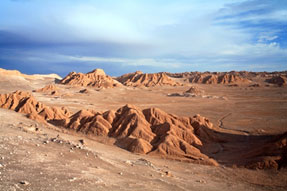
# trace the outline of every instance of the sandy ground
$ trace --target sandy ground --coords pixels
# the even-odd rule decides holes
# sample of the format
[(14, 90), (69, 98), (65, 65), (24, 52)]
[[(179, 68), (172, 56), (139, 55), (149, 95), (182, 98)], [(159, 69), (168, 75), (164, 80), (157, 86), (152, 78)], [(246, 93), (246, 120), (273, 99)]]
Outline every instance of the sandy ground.
[[(287, 169), (278, 170), (250, 170), (242, 168), (232, 168), (221, 165), (217, 167), (185, 163), (130, 153), (113, 145), (114, 140), (98, 137), (88, 138), (82, 135), (67, 132), (46, 124), (39, 124), (18, 113), (0, 108), (0, 183), (0, 190), (111, 190), (258, 190), (287, 190)], [(251, 88), (246, 86), (230, 87), (223, 85), (195, 85), (209, 97), (168, 97), (168, 93), (181, 93), (189, 88), (190, 84), (185, 86), (173, 87), (136, 88), (123, 87), (99, 90), (88, 88), (89, 94), (78, 93), (84, 87), (73, 87), (61, 85), (57, 85), (60, 89), (60, 95), (54, 96), (43, 93), (33, 93), (37, 100), (49, 105), (65, 106), (74, 112), (80, 109), (88, 108), (100, 111), (118, 108), (128, 103), (133, 104), (141, 108), (156, 107), (160, 108), (167, 112), (185, 116), (192, 116), (198, 113), (210, 119), (215, 125), (249, 135), (284, 133), (287, 129), (287, 87), (265, 87)], [(15, 90), (21, 90), (32, 91), (54, 81), (50, 79), (25, 81), (21, 80), (17, 83), (1, 78), (0, 83), (0, 93), (9, 93)], [(78, 141), (84, 139), (84, 146)]]
[[(65, 133), (51, 126), (47, 126), (28, 119), (22, 115), (8, 110), (0, 109), (0, 116), (2, 122), (0, 126), (0, 154), (1, 158), (0, 179), (0, 190), (82, 190), (231, 190), (285, 190), (287, 187), (287, 173), (286, 168), (280, 171), (272, 170), (262, 171), (250, 170), (242, 168), (228, 168), (223, 166), (217, 167), (178, 162), (140, 155), (136, 155), (111, 145), (112, 140), (92, 140), (80, 135), (74, 135), (70, 133)], [(79, 148), (81, 144), (79, 140), (84, 139), (84, 145)], [(104, 141), (106, 144), (99, 143)], [(27, 184), (21, 184), (22, 181)]]

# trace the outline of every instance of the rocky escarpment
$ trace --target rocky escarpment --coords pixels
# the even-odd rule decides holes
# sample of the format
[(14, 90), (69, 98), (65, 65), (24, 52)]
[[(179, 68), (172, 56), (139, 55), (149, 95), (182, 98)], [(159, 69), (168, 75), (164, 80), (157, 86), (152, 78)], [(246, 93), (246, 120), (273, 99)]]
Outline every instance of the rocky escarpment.
[(239, 76), (240, 75), (226, 73), (224, 74), (216, 74), (202, 73), (198, 73), (189, 77), (189, 82), (194, 83), (213, 84), (243, 84), (250, 83), (250, 80), (247, 79)]
[(37, 120), (43, 122), (47, 122), (45, 121), (58, 125), (62, 125), (62, 122), (70, 116), (70, 112), (64, 107), (50, 107), (45, 105), (40, 102), (39, 102), (29, 93), (27, 92), (17, 91), (10, 94), (0, 94), (0, 108), (10, 109), (15, 111), (18, 112), (26, 114), (29, 118)]
[(199, 118), (179, 117), (175, 115), (168, 114), (157, 108), (151, 108), (142, 110), (132, 105), (127, 105), (115, 111), (108, 111), (101, 113), (90, 110), (82, 110), (70, 117), (70, 121), (65, 127), (88, 134), (89, 134), (113, 137), (117, 139), (117, 145), (132, 152), (153, 155), (159, 155), (164, 157), (196, 162), (199, 163), (217, 165), (216, 162), (199, 151), (203, 144), (200, 139), (194, 134), (195, 130), (193, 126), (195, 123), (199, 123), (198, 128), (212, 128), (212, 124), (204, 117)]
[(86, 74), (73, 72), (70, 73), (58, 83), (63, 84), (78, 86), (89, 86), (99, 88), (108, 88), (117, 87), (121, 85), (120, 83), (115, 80), (111, 77), (105, 74), (105, 72), (101, 69), (96, 69)]
[(17, 112), (24, 113), (28, 117), (45, 123), (46, 122), (71, 130), (94, 136), (104, 136), (111, 137), (116, 139), (116, 145), (131, 152), (157, 156), (172, 159), (216, 166), (219, 162), (226, 164), (244, 166), (250, 168), (257, 168), (261, 169), (270, 168), (274, 168), (279, 169), (287, 166), (287, 137), (286, 133), (281, 135), (271, 136), (250, 136), (238, 135), (226, 132), (222, 132), (211, 123), (207, 118), (197, 115), (190, 117), (182, 117), (172, 114), (167, 113), (158, 108), (153, 108), (141, 109), (133, 105), (126, 105), (116, 110), (111, 110), (104, 112), (99, 112), (92, 110), (80, 110), (72, 115), (66, 108), (52, 107), (47, 106), (37, 101), (31, 94), (26, 92), (17, 91), (10, 94), (0, 94), (0, 107), (13, 110)]
[(170, 78), (164, 73), (155, 73), (151, 74), (143, 73), (140, 71), (136, 71), (138, 72), (130, 73), (126, 74), (121, 76), (117, 78), (116, 79), (124, 85), (126, 86), (139, 87), (144, 86), (146, 87), (161, 86), (165, 85), (174, 86), (180, 85), (180, 83), (176, 82)]
[(247, 84), (251, 82), (250, 79), (251, 78), (257, 75), (256, 73), (243, 71), (239, 72), (232, 71), (233, 72), (194, 72), (174, 73), (165, 73), (169, 76), (177, 78), (182, 78), (191, 83), (211, 84)]

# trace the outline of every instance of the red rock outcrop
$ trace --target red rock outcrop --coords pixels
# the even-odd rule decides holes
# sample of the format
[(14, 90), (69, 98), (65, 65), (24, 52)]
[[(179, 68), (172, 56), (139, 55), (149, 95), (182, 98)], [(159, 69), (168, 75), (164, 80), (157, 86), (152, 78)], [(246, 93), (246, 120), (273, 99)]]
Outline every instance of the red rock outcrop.
[[(113, 137), (117, 139), (117, 145), (132, 152), (154, 155), (159, 155), (164, 157), (196, 162), (206, 164), (217, 165), (216, 162), (200, 152), (200, 148), (203, 145), (199, 138), (194, 134), (194, 129), (192, 124), (196, 118), (180, 117), (168, 114), (157, 108), (153, 108), (142, 110), (132, 105), (127, 105), (115, 111), (109, 111), (102, 113), (89, 110), (82, 110), (71, 116), (70, 121), (65, 127), (89, 134)], [(212, 124), (210, 122), (206, 121), (207, 128), (212, 128)]]
[[(245, 167), (258, 169), (273, 168), (279, 169), (287, 166), (287, 133), (281, 135), (271, 136), (250, 136), (238, 135), (219, 131), (219, 129), (214, 127), (208, 119), (199, 115), (192, 117), (182, 117), (167, 113), (157, 108), (149, 108), (143, 110), (132, 105), (126, 105), (115, 111), (97, 112), (93, 110), (81, 110), (72, 115), (66, 108), (53, 107), (49, 107), (37, 101), (31, 94), (26, 92), (17, 91), (10, 94), (0, 94), (0, 107), (12, 110), (26, 114), (29, 118), (44, 122), (46, 121), (53, 124), (86, 134), (101, 136), (108, 136), (116, 139), (116, 145), (131, 152), (159, 156), (166, 158), (203, 164), (218, 165), (217, 160), (221, 162), (228, 159), (227, 164), (234, 164)], [(214, 150), (215, 146), (219, 148)]]
[(172, 86), (176, 86), (181, 84), (177, 82), (176, 82), (170, 78), (164, 73), (155, 73), (151, 74), (143, 73), (140, 71), (136, 71), (136, 72), (123, 75), (117, 78), (116, 79), (120, 82), (126, 86), (138, 87), (143, 86), (147, 87), (160, 86), (167, 85)]
[(190, 82), (193, 83), (213, 84), (243, 84), (250, 83), (250, 80), (247, 79), (240, 76), (236, 74), (224, 73), (223, 74), (219, 73), (212, 74), (210, 73), (195, 73), (195, 74), (190, 76), (189, 79)]
[(247, 84), (253, 82), (253, 83), (264, 82), (276, 84), (279, 86), (283, 86), (287, 81), (287, 71), (273, 72), (259, 72), (237, 71), (231, 71), (229, 72), (195, 72), (173, 73), (165, 73), (169, 76), (175, 78), (181, 78), (185, 81), (188, 81), (192, 83), (214, 84)]
[(69, 117), (70, 113), (69, 112), (66, 108), (62, 107), (63, 108), (55, 107), (49, 107), (39, 102), (29, 93), (27, 92), (18, 91), (8, 94), (0, 94), (0, 108), (4, 108), (14, 110), (14, 111), (22, 113), (27, 114), (27, 117), (43, 122), (47, 121), (50, 122), (55, 122), (64, 120)]
[(57, 88), (56, 85), (52, 84), (48, 84), (50, 85), (47, 85), (44, 87), (40, 89), (34, 90), (34, 92), (38, 92), (47, 93), (53, 95), (57, 95), (59, 94), (58, 90), (59, 90), (58, 86)]
[(89, 92), (89, 90), (87, 89), (83, 89), (79, 91), (79, 93), (86, 94), (90, 93)]
[(89, 86), (99, 88), (110, 88), (120, 86), (120, 83), (115, 80), (111, 77), (105, 74), (105, 72), (101, 69), (97, 69), (85, 74), (81, 73), (77, 73), (73, 72), (69, 73), (66, 77), (62, 79), (59, 83), (64, 84), (72, 85), (77, 86)]

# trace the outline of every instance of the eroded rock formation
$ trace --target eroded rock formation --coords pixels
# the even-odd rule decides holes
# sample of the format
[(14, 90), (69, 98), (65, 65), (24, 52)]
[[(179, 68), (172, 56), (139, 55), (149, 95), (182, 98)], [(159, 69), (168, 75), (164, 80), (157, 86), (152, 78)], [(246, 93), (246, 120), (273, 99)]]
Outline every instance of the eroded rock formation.
[(99, 88), (110, 88), (119, 86), (122, 85), (111, 77), (105, 74), (105, 72), (101, 69), (96, 69), (92, 71), (85, 74), (81, 73), (71, 72), (64, 78), (58, 83), (71, 85), (78, 86), (89, 86)]
[(99, 112), (92, 110), (81, 110), (72, 115), (66, 108), (47, 106), (37, 101), (31, 94), (26, 92), (17, 91), (10, 94), (0, 94), (0, 107), (13, 110), (27, 115), (27, 117), (43, 122), (48, 122), (61, 127), (86, 134), (97, 136), (106, 136), (116, 138), (116, 145), (131, 152), (158, 156), (166, 158), (203, 164), (216, 165), (219, 163), (242, 166), (261, 169), (268, 168), (281, 168), (286, 166), (287, 162), (286, 158), (287, 150), (287, 134), (272, 136), (247, 136), (234, 134), (226, 132), (221, 132), (219, 128), (215, 127), (207, 118), (197, 115), (190, 117), (182, 117), (167, 113), (157, 108), (153, 108), (141, 109), (133, 105), (126, 105), (115, 111), (111, 110), (104, 112)]
[(137, 72), (125, 74), (117, 78), (117, 80), (126, 86), (138, 87), (143, 86), (147, 87), (160, 86), (167, 85), (172, 86), (176, 86), (181, 84), (177, 82), (176, 82), (170, 78), (164, 73), (157, 73), (149, 74), (140, 72), (142, 71), (137, 71)]

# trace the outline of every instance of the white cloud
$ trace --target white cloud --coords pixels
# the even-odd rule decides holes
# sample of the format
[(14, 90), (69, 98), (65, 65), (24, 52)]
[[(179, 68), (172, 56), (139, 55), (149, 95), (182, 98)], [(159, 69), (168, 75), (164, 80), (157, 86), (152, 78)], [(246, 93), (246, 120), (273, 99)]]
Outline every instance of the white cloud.
[(260, 43), (268, 41), (272, 41), (278, 38), (278, 36), (277, 35), (271, 36), (265, 35), (261, 35), (260, 37), (259, 35), (258, 42)]
[(150, 66), (155, 67), (164, 66), (165, 68), (168, 67), (177, 68), (182, 64), (184, 64), (179, 62), (175, 59), (164, 59), (144, 58), (133, 59), (125, 58), (115, 58), (95, 57), (83, 57), (67, 56), (68, 59), (73, 61), (90, 62), (112, 63), (123, 63), (128, 66)]

